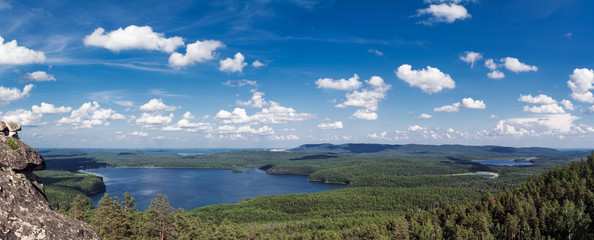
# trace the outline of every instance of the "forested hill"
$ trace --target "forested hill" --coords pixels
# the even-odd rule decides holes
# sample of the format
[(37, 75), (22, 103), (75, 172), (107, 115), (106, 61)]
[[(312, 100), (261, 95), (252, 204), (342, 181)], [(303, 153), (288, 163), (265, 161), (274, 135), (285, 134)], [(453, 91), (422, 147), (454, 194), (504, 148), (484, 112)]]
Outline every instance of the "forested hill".
[(464, 153), (468, 155), (493, 155), (512, 154), (515, 156), (548, 156), (560, 154), (562, 153), (556, 149), (535, 147), (526, 147), (520, 148), (496, 146), (476, 146), (454, 145), (430, 145), (412, 144), (400, 145), (376, 144), (352, 143), (337, 145), (327, 143), (323, 144), (307, 144), (287, 150), (291, 152), (324, 152), (344, 154), (384, 153), (399, 154), (453, 154)]
[(587, 161), (575, 162), (566, 166), (553, 169), (546, 172), (542, 175), (523, 184), (515, 189), (483, 197), (482, 201), (450, 206), (421, 214), (409, 214), (408, 219), (410, 224), (411, 238), (416, 239), (594, 239), (594, 155), (589, 155)]

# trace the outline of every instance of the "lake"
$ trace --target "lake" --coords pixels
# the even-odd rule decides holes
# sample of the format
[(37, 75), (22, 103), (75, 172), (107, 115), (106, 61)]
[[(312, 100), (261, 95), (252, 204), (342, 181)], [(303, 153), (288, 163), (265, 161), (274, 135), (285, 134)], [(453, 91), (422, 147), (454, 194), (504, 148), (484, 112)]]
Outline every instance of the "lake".
[(484, 165), (509, 166), (519, 166), (534, 165), (534, 163), (530, 162), (519, 161), (509, 160), (477, 160), (473, 161)]
[[(80, 172), (90, 173), (102, 176), (107, 188), (106, 192), (123, 200), (123, 195), (127, 190), (136, 199), (137, 209), (146, 210), (158, 193), (164, 194), (168, 197), (170, 205), (176, 208), (182, 208), (188, 210), (208, 205), (223, 203), (235, 203), (243, 199), (260, 196), (296, 193), (310, 193), (331, 190), (346, 187), (342, 185), (328, 184), (307, 181), (308, 176), (267, 174), (265, 171), (249, 169), (249, 173), (234, 173), (229, 170), (213, 169), (182, 169), (160, 168), (104, 168), (84, 170)], [(91, 197), (95, 206), (102, 197), (103, 193)]]

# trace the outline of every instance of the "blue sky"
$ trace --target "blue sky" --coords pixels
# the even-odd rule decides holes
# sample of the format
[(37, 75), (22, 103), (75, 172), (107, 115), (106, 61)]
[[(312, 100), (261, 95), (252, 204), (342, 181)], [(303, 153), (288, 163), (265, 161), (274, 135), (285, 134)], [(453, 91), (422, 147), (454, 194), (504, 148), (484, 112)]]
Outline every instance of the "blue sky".
[(242, 1), (22, 1), (0, 0), (0, 13), (0, 119), (18, 121), (23, 125), (22, 139), (34, 147), (244, 147), (285, 148), (307, 143), (337, 143), (354, 142), (540, 146), (566, 148), (589, 148), (594, 137), (594, 67), (593, 2), (576, 0), (520, 1), (454, 0), (377, 1), (271, 0)]

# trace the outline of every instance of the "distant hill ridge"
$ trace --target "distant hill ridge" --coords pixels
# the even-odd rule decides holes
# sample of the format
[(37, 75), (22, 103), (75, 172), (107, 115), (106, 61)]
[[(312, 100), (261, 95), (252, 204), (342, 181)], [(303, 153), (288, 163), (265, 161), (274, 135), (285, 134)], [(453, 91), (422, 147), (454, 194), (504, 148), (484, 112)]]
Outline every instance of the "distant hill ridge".
[(533, 147), (521, 147), (521, 148), (497, 146), (479, 146), (453, 145), (433, 145), (411, 144), (400, 145), (380, 144), (356, 143), (352, 143), (336, 145), (327, 143), (321, 144), (305, 144), (293, 149), (289, 149), (290, 152), (325, 152), (343, 154), (358, 154), (381, 153), (419, 154), (459, 154), (463, 153), (482, 154), (504, 154), (525, 155), (548, 155), (561, 153), (560, 151), (551, 148)]

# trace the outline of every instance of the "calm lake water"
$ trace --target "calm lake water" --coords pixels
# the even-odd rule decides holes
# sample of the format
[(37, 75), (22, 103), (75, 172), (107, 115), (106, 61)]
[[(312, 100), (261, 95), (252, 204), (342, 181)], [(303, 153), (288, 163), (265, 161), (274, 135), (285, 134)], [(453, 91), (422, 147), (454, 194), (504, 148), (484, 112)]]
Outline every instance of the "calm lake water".
[[(234, 173), (229, 170), (211, 169), (180, 169), (158, 168), (105, 168), (85, 170), (81, 172), (90, 173), (102, 176), (107, 187), (107, 191), (112, 197), (117, 196), (123, 201), (123, 195), (127, 190), (136, 199), (137, 209), (146, 210), (158, 193), (164, 194), (168, 197), (170, 205), (176, 208), (182, 208), (188, 210), (208, 205), (223, 203), (235, 203), (246, 198), (268, 195), (273, 195), (295, 193), (309, 193), (325, 191), (344, 187), (344, 185), (325, 184), (316, 182), (309, 182), (307, 176), (289, 175), (278, 175), (268, 174), (264, 171), (250, 169), (248, 173)], [(95, 206), (102, 197), (103, 193), (91, 197)]]
[(484, 165), (509, 166), (517, 166), (534, 165), (534, 163), (530, 162), (522, 162), (511, 160), (476, 160), (478, 161), (473, 161)]

